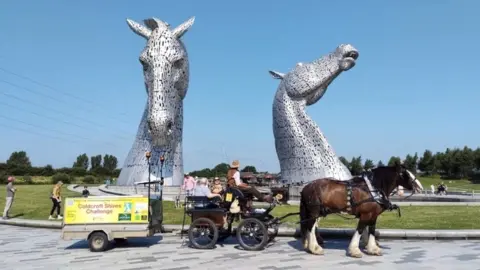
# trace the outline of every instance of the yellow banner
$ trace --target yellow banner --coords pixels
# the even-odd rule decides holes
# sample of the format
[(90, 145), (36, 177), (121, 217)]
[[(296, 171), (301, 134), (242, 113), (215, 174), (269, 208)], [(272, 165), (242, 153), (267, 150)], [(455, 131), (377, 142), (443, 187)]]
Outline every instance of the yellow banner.
[(67, 198), (65, 202), (64, 217), (64, 224), (87, 224), (110, 223), (148, 223), (148, 197), (96, 197), (92, 196), (87, 198)]

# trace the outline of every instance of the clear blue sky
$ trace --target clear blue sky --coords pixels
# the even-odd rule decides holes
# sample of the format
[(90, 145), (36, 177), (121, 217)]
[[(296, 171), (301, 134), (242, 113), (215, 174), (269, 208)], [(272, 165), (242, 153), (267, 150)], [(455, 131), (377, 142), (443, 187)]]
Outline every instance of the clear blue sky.
[[(227, 159), (239, 158), (243, 165), (253, 163), (261, 170), (278, 171), (279, 167), (275, 151), (272, 129), (272, 101), (279, 82), (271, 78), (267, 71), (271, 68), (285, 73), (298, 62), (311, 61), (333, 50), (341, 43), (352, 43), (361, 53), (355, 68), (337, 78), (322, 99), (307, 110), (319, 125), (338, 154), (350, 158), (355, 155), (385, 161), (392, 155), (402, 155), (427, 150), (442, 151), (447, 147), (478, 147), (480, 131), (477, 118), (480, 113), (478, 86), (480, 53), (479, 49), (480, 1), (469, 0), (380, 1), (219, 1), (92, 1), (26, 1), (2, 1), (0, 13), (0, 68), (26, 76), (50, 87), (44, 87), (0, 70), (0, 115), (14, 120), (0, 118), (0, 160), (6, 160), (13, 150), (27, 150), (34, 165), (70, 166), (79, 153), (117, 155), (121, 165), (132, 144), (146, 99), (141, 68), (138, 57), (146, 42), (131, 32), (125, 21), (126, 17), (139, 21), (151, 17), (157, 17), (175, 26), (195, 14), (196, 22), (184, 38), (190, 57), (191, 78), (189, 91), (185, 100), (184, 154), (186, 170), (210, 167)], [(70, 141), (65, 133), (76, 134)], [(31, 103), (26, 103), (10, 96), (16, 96)], [(12, 86), (13, 83), (31, 91)]]

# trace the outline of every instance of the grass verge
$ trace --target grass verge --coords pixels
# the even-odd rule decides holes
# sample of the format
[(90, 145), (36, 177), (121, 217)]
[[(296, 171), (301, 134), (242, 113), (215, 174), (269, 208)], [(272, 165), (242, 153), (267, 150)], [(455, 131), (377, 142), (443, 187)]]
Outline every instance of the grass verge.
[[(382, 229), (480, 229), (480, 207), (476, 206), (404, 206), (402, 209), (402, 218), (398, 217), (396, 212), (387, 212), (381, 215), (378, 221), (377, 228)], [(50, 193), (53, 185), (23, 185), (17, 187), (18, 189), (10, 215), (28, 219), (39, 219), (44, 220), (48, 218), (51, 207)], [(320, 227), (325, 228), (354, 228), (358, 220), (349, 220), (336, 215), (331, 215), (320, 221)], [(181, 224), (183, 217), (183, 209), (175, 209), (172, 202), (164, 202), (164, 224)], [(298, 206), (279, 206), (272, 212), (276, 216), (281, 216), (291, 212), (299, 212)], [(70, 197), (79, 197), (79, 193), (68, 191), (65, 186), (62, 192), (63, 198)], [(298, 226), (298, 216), (293, 216), (286, 219), (287, 225)], [(3, 210), (5, 203), (5, 190), (3, 187), (0, 191), (0, 210)], [(187, 217), (187, 222), (191, 221)]]

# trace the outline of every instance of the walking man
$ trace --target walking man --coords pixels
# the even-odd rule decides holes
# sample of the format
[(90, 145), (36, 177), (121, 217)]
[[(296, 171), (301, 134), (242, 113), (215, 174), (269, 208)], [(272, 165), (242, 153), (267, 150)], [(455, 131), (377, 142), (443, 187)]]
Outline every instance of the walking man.
[(5, 220), (9, 218), (8, 213), (13, 203), (14, 197), (16, 190), (17, 189), (13, 187), (13, 183), (15, 179), (13, 176), (9, 176), (11, 177), (8, 177), (8, 183), (6, 186), (6, 202), (3, 214), (3, 219)]

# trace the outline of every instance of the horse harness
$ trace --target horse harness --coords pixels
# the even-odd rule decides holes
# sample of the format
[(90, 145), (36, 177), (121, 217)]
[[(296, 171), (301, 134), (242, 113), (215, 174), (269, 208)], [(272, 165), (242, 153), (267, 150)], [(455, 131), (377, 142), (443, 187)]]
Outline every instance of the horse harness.
[(350, 213), (353, 213), (352, 209), (354, 209), (364, 203), (371, 202), (375, 202), (381, 206), (385, 210), (393, 210), (398, 209), (398, 206), (392, 204), (388, 198), (387, 194), (384, 192), (375, 188), (372, 184), (373, 178), (373, 173), (370, 171), (364, 171), (361, 176), (367, 187), (370, 198), (357, 202), (355, 202), (352, 195), (353, 191), (353, 188), (363, 188), (355, 184), (353, 180), (346, 181), (342, 182), (346, 184), (346, 194), (347, 206), (345, 210)]

